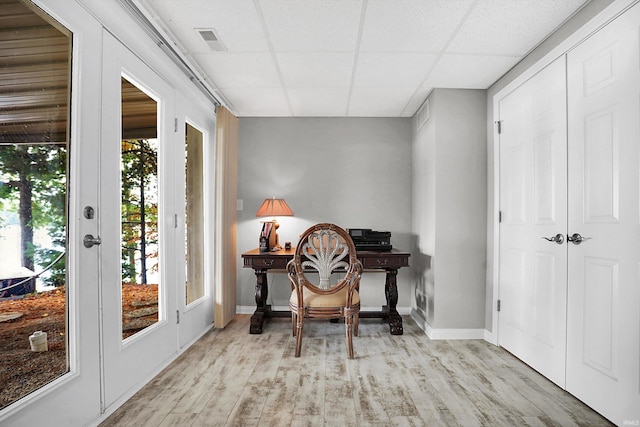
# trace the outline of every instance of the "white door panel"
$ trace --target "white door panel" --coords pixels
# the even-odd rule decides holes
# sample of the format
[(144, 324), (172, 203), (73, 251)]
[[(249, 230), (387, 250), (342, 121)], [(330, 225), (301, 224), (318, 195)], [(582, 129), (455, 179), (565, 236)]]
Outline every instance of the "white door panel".
[(60, 2), (49, 0), (36, 0), (37, 5), (72, 33), (73, 42), (72, 55), (70, 59), (72, 72), (70, 80), (71, 92), (69, 126), (70, 142), (68, 154), (69, 158), (69, 201), (67, 217), (68, 230), (66, 284), (68, 314), (67, 327), (68, 365), (70, 369), (67, 373), (0, 412), (0, 425), (13, 427), (47, 425), (87, 425), (100, 415), (100, 365), (98, 322), (98, 247), (86, 248), (82, 245), (83, 236), (89, 234), (98, 235), (97, 220), (84, 218), (83, 211), (85, 206), (96, 207), (96, 215), (100, 214), (97, 197), (98, 178), (95, 172), (98, 166), (100, 110), (94, 101), (100, 97), (100, 51), (101, 29), (99, 23), (76, 2)]
[[(175, 217), (175, 171), (174, 116), (174, 93), (171, 87), (105, 30), (103, 37), (104, 54), (103, 67), (103, 116), (100, 173), (101, 180), (100, 195), (102, 216), (100, 222), (102, 240), (101, 251), (101, 291), (102, 315), (104, 408), (109, 406), (147, 381), (177, 354), (176, 262)], [(122, 257), (124, 245), (121, 200), (121, 165), (123, 130), (134, 126), (123, 124), (122, 92), (126, 86), (125, 82), (138, 86), (145, 99), (152, 98), (158, 104), (154, 112), (157, 117), (156, 129), (157, 139), (157, 257), (158, 262), (157, 281), (157, 322), (123, 340), (123, 278)], [(144, 113), (143, 107), (138, 108), (134, 106), (132, 115)], [(146, 139), (137, 136), (132, 139)]]
[[(214, 166), (213, 156), (214, 150), (215, 119), (213, 112), (208, 116), (183, 96), (179, 94), (177, 107), (178, 117), (178, 141), (183, 142), (182, 153), (176, 156), (176, 169), (179, 177), (176, 181), (176, 206), (179, 211), (176, 232), (178, 239), (184, 239), (186, 244), (178, 244), (178, 252), (177, 259), (185, 260), (185, 264), (176, 268), (176, 283), (178, 283), (178, 298), (177, 303), (180, 314), (179, 331), (179, 345), (181, 349), (190, 344), (213, 324), (213, 252), (211, 247), (213, 240), (213, 214), (212, 209)], [(198, 221), (191, 221), (185, 200), (194, 185), (202, 192), (200, 203), (198, 207), (200, 217)], [(190, 162), (186, 147), (193, 140), (202, 145), (196, 152), (195, 167)], [(198, 245), (196, 250), (190, 241), (193, 237), (189, 233), (197, 234)], [(190, 262), (194, 256), (190, 252), (197, 252), (197, 262)], [(187, 175), (197, 173), (198, 176), (187, 179)], [(198, 281), (197, 286), (189, 282), (194, 278)], [(196, 138), (188, 136), (189, 132), (196, 133)], [(199, 183), (192, 181), (199, 178)], [(199, 220), (203, 223), (195, 225)]]
[(543, 239), (565, 234), (566, 228), (566, 112), (565, 61), (560, 58), (501, 100), (499, 106), (502, 131), (500, 137), (500, 200), (502, 219), (500, 226), (500, 283), (499, 344), (559, 385), (564, 386), (565, 376), (566, 317), (566, 265), (567, 247), (565, 241), (560, 244)]
[(639, 217), (640, 99), (640, 6), (635, 6), (568, 54), (569, 144), (569, 234), (577, 233), (590, 239), (578, 245), (569, 244), (567, 390), (619, 425), (637, 423), (640, 418), (640, 225)]

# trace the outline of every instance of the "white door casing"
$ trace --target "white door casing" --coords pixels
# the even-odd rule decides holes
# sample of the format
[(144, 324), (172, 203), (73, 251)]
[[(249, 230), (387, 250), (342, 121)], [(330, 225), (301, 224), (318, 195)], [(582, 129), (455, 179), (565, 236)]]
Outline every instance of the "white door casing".
[(566, 280), (567, 248), (564, 238), (567, 225), (566, 196), (566, 112), (565, 61), (562, 56), (505, 97), (499, 103), (501, 133), (499, 137), (500, 155), (500, 208), (501, 212), (499, 282), (501, 310), (499, 314), (499, 344), (523, 360), (557, 384), (564, 387), (565, 375), (566, 315)]
[(569, 234), (578, 233), (588, 239), (578, 245), (569, 242), (567, 390), (617, 424), (638, 425), (640, 418), (640, 136), (640, 5), (637, 5), (568, 53), (569, 162)]

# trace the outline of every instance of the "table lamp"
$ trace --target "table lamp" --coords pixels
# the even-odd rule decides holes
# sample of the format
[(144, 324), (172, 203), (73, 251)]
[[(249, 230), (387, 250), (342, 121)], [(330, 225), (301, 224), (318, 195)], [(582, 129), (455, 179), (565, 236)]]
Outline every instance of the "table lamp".
[(262, 221), (263, 225), (260, 236), (260, 243), (259, 247), (261, 252), (266, 252), (272, 250), (277, 250), (281, 249), (277, 232), (279, 225), (275, 217), (278, 216), (293, 216), (293, 213), (287, 204), (284, 199), (277, 199), (274, 197), (270, 199), (265, 199), (256, 214), (256, 217), (273, 217), (273, 219), (268, 221)]

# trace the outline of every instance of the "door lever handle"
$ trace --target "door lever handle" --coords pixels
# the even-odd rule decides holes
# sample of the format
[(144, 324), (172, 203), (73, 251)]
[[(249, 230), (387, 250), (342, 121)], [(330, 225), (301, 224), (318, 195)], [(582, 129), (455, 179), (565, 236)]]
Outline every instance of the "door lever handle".
[(544, 239), (551, 242), (554, 242), (560, 245), (564, 243), (564, 235), (560, 233), (556, 234), (556, 235), (549, 238), (550, 237), (541, 237)]
[(592, 239), (590, 238), (592, 237), (586, 237), (582, 236), (578, 233), (574, 233), (573, 235), (567, 235), (567, 239), (568, 241), (574, 243), (572, 244), (578, 245), (582, 243), (583, 241)]
[(90, 234), (86, 234), (83, 239), (83, 243), (86, 248), (90, 248), (94, 246), (95, 245), (99, 245), (102, 243), (100, 237), (95, 237)]

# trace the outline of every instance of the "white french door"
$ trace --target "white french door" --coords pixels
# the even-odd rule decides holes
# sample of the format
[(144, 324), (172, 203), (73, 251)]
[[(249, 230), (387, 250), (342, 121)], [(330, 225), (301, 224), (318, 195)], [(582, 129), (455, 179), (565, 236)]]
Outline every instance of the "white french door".
[(177, 111), (179, 152), (175, 157), (175, 168), (178, 173), (176, 184), (177, 227), (176, 231), (178, 252), (177, 258), (185, 262), (176, 268), (176, 281), (178, 285), (179, 335), (179, 347), (183, 348), (195, 340), (213, 324), (213, 293), (211, 288), (213, 255), (211, 246), (213, 241), (213, 189), (214, 141), (215, 119), (202, 113), (206, 108), (198, 109), (188, 100), (179, 94)]
[[(105, 30), (103, 34), (103, 76), (102, 111), (103, 115), (100, 172), (100, 234), (103, 242), (100, 247), (103, 360), (103, 406), (107, 407), (138, 388), (178, 353), (177, 327), (176, 276), (177, 260), (175, 191), (176, 171), (174, 164), (176, 149), (174, 129), (174, 89)], [(132, 302), (133, 306), (125, 311), (124, 302)]]
[(559, 385), (564, 387), (565, 375), (567, 260), (567, 247), (564, 242), (567, 225), (566, 123), (565, 92), (565, 60), (561, 57), (501, 100), (499, 104), (502, 131), (500, 137), (500, 193), (502, 220), (500, 227), (500, 287), (499, 344)]
[(585, 241), (569, 243), (567, 390), (619, 425), (638, 425), (640, 418), (640, 114), (640, 4), (636, 6), (568, 53), (569, 145), (569, 234), (579, 233)]
[[(85, 425), (96, 419), (100, 410), (100, 341), (98, 331), (98, 247), (85, 248), (82, 242), (85, 235), (98, 233), (97, 219), (85, 216), (85, 207), (98, 207), (98, 178), (95, 172), (98, 167), (100, 112), (94, 101), (100, 98), (100, 70), (101, 51), (92, 47), (101, 44), (101, 31), (94, 18), (83, 8), (75, 2), (62, 2), (51, 0), (36, 0), (35, 4), (50, 16), (46, 21), (54, 20), (72, 33), (72, 55), (64, 60), (70, 62), (71, 74), (69, 79), (71, 92), (68, 123), (70, 139), (68, 147), (68, 205), (66, 222), (68, 229), (66, 248), (66, 340), (68, 371), (61, 376), (6, 408), (0, 411), (0, 424), (15, 427), (41, 425)], [(49, 77), (45, 69), (35, 69), (27, 74)], [(42, 85), (42, 92), (48, 100), (47, 88), (56, 86)], [(29, 22), (25, 14), (15, 21)], [(21, 31), (16, 31), (13, 37), (24, 37)], [(41, 13), (34, 5), (31, 9), (35, 13)], [(29, 81), (29, 77), (25, 76), (23, 81)]]

